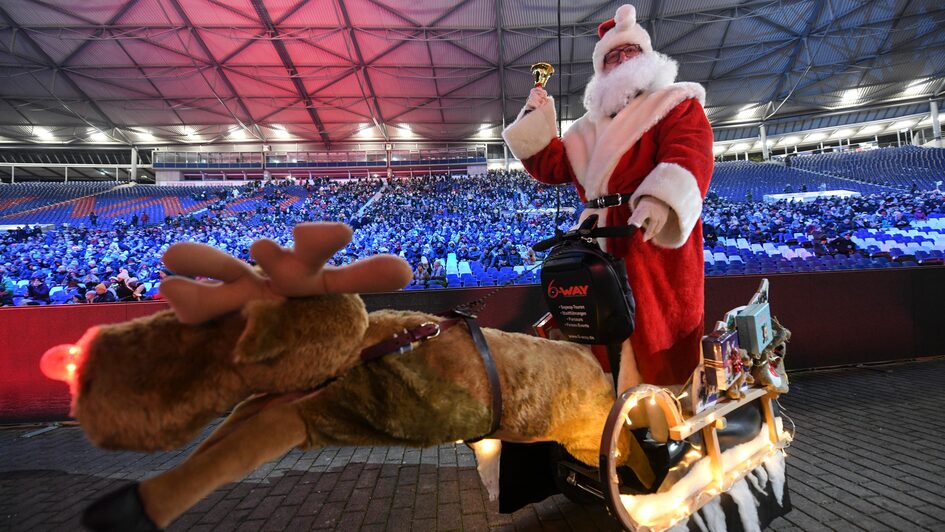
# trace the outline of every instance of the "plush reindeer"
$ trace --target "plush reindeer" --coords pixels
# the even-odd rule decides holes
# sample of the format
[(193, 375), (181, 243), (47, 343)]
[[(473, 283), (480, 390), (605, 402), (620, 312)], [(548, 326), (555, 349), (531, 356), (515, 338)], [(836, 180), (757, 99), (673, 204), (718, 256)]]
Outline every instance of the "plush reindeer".
[[(470, 334), (476, 326), (424, 313), (384, 310), (368, 314), (357, 292), (391, 291), (405, 286), (412, 276), (409, 266), (397, 256), (375, 256), (337, 269), (324, 263), (351, 240), (351, 228), (340, 223), (301, 224), (294, 229), (295, 249), (286, 249), (269, 240), (256, 241), (250, 249), (258, 269), (205, 244), (181, 243), (170, 246), (163, 258), (168, 268), (183, 276), (166, 278), (160, 289), (173, 310), (128, 322), (91, 328), (76, 345), (54, 347), (43, 356), (43, 372), (71, 383), (74, 415), (92, 442), (107, 449), (154, 450), (179, 448), (211, 421), (239, 403), (220, 426), (182, 464), (166, 472), (107, 495), (86, 510), (84, 525), (102, 530), (163, 528), (222, 484), (235, 481), (291, 449), (354, 445), (428, 446), (483, 437), (519, 442), (557, 441), (579, 460), (597, 466), (601, 433), (615, 395), (611, 383), (589, 351), (580, 345), (483, 328), (498, 379), (490, 383), (488, 365)], [(473, 444), (482, 469), (498, 470), (492, 439)], [(422, 328), (440, 331), (421, 343), (405, 345)], [(494, 412), (496, 385), (501, 396), (501, 412)], [(387, 344), (401, 347), (390, 354), (378, 353)], [(485, 483), (494, 495), (497, 474)], [(206, 277), (217, 281), (195, 281), (186, 277)]]

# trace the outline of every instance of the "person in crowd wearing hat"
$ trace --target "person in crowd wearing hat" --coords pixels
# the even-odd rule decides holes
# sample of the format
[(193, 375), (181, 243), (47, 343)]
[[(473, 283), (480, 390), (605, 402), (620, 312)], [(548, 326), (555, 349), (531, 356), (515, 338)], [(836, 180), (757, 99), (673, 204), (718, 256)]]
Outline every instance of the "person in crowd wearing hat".
[(503, 133), (507, 145), (534, 178), (546, 184), (576, 183), (581, 200), (587, 202), (580, 219), (597, 213), (600, 226), (634, 225), (642, 229), (632, 237), (606, 239), (605, 246), (610, 253), (625, 259), (630, 284), (637, 299), (636, 330), (622, 347), (618, 386), (621, 391), (642, 382), (660, 385), (682, 384), (689, 378), (699, 362), (704, 303), (703, 246), (700, 214), (713, 169), (713, 134), (703, 107), (705, 92), (697, 83), (676, 83), (677, 62), (653, 50), (648, 33), (636, 23), (636, 10), (631, 4), (618, 7), (614, 18), (598, 26), (599, 38), (592, 55), (594, 73), (583, 95), (586, 114), (574, 122), (560, 139), (557, 135), (554, 101), (542, 87), (533, 89), (520, 115)]
[(110, 291), (104, 283), (100, 283), (94, 287), (94, 294), (95, 294), (91, 300), (92, 303), (110, 303), (118, 301), (115, 294)]

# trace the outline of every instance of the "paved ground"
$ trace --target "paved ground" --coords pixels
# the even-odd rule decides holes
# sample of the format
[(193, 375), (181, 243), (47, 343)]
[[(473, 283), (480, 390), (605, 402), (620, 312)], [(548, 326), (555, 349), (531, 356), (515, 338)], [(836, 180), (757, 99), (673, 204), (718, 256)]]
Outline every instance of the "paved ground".
[[(796, 442), (789, 451), (788, 472), (794, 511), (771, 526), (776, 530), (945, 530), (945, 359), (869, 369), (855, 369), (793, 376), (792, 391), (781, 401), (798, 427)], [(479, 484), (472, 453), (462, 446), (448, 445), (432, 449), (374, 448), (325, 449), (319, 452), (294, 452), (262, 468), (248, 478), (218, 490), (175, 523), (171, 530), (493, 530), (611, 530), (615, 527), (601, 508), (578, 506), (559, 496), (509, 515), (499, 515)], [(96, 496), (131, 479), (141, 479), (178, 464), (186, 452), (152, 454), (108, 453), (90, 447), (76, 427), (63, 427), (25, 439), (33, 427), (0, 429), (0, 530), (75, 530), (80, 511)]]

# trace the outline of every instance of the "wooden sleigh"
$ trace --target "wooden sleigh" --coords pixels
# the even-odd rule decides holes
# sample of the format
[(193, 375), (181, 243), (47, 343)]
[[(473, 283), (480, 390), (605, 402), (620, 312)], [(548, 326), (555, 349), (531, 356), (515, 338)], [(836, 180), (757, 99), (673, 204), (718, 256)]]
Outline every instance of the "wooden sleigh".
[[(784, 479), (785, 450), (793, 436), (785, 430), (776, 399), (787, 387), (783, 374), (783, 343), (790, 333), (780, 328), (777, 344), (753, 357), (757, 374), (768, 371), (774, 379), (748, 379), (749, 367), (742, 367), (743, 375), (728, 375), (728, 383), (733, 389), (708, 405), (692, 407), (699, 400), (700, 384), (686, 386), (682, 392), (645, 384), (633, 387), (618, 397), (608, 417), (600, 446), (600, 469), (595, 469), (568, 458), (558, 458), (554, 478), (558, 490), (576, 501), (603, 504), (624, 529), (633, 531), (692, 530), (735, 530), (761, 528), (791, 509)], [(764, 279), (747, 306), (734, 309), (717, 325), (717, 330), (734, 329), (737, 315), (745, 309), (768, 301), (768, 282)], [(783, 380), (779, 380), (768, 365), (772, 356), (780, 367)], [(515, 449), (506, 448), (503, 462), (515, 460)], [(640, 419), (647, 420), (646, 427), (637, 427)], [(701, 364), (693, 378), (698, 378), (703, 369)], [(503, 475), (514, 474), (510, 467)]]

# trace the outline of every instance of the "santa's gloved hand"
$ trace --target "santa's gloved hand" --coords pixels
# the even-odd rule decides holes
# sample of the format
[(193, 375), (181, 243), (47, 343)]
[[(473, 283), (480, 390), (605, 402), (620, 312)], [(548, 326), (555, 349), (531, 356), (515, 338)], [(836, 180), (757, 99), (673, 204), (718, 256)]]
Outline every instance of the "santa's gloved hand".
[(533, 110), (543, 105), (550, 98), (547, 92), (544, 88), (536, 87), (531, 89), (528, 99), (526, 101), (525, 108), (529, 110)]
[(643, 238), (644, 241), (649, 241), (663, 229), (669, 217), (670, 209), (668, 205), (663, 201), (652, 196), (643, 196), (637, 204), (628, 221), (628, 225), (634, 225), (645, 230)]

